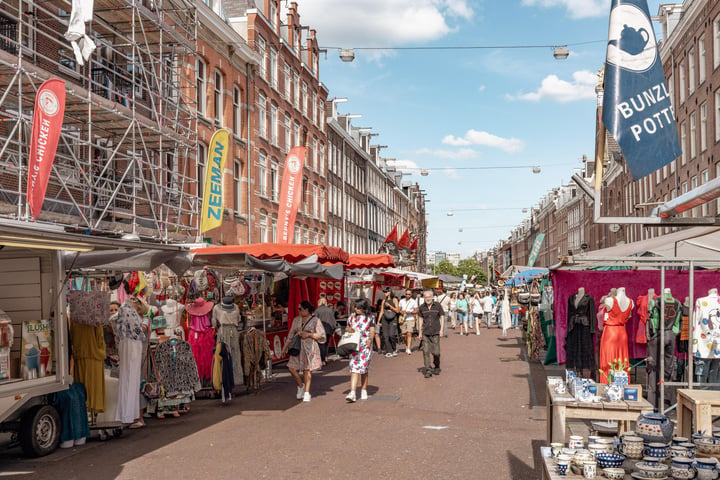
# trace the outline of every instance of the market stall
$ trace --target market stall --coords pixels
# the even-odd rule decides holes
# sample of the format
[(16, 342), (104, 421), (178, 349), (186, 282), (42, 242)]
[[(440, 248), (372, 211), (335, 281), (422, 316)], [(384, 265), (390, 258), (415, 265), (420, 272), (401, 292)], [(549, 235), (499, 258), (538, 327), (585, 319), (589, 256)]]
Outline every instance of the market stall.
[(289, 358), (281, 353), (292, 320), (298, 314), (297, 305), (304, 300), (308, 300), (315, 304), (322, 297), (327, 299), (329, 305), (333, 307), (344, 298), (343, 269), (342, 264), (348, 260), (348, 254), (341, 249), (319, 245), (269, 244), (252, 244), (247, 245), (207, 247), (193, 250), (193, 261), (196, 266), (218, 269), (226, 273), (234, 271), (238, 273), (246, 272), (271, 273), (260, 302), (253, 302), (253, 307), (247, 305), (241, 306), (243, 316), (247, 318), (247, 326), (259, 328), (266, 336), (269, 343), (273, 364), (284, 361)]
[[(0, 282), (0, 412), (0, 430), (16, 431), (23, 450), (29, 455), (40, 456), (52, 452), (66, 436), (78, 434), (83, 438), (87, 435), (87, 419), (84, 414), (87, 392), (86, 387), (70, 376), (68, 321), (67, 308), (73, 281), (80, 275), (87, 275), (78, 269), (89, 256), (104, 257), (97, 265), (107, 262), (110, 256), (117, 260), (150, 252), (151, 261), (143, 263), (148, 269), (151, 262), (158, 264), (183, 256), (182, 247), (151, 244), (67, 233), (62, 229), (3, 219), (0, 224), (0, 267), (5, 274)], [(65, 408), (73, 404), (74, 416), (81, 419), (85, 416), (85, 425), (74, 431), (64, 421), (66, 415), (73, 415)], [(84, 358), (76, 364), (82, 369), (91, 365)]]

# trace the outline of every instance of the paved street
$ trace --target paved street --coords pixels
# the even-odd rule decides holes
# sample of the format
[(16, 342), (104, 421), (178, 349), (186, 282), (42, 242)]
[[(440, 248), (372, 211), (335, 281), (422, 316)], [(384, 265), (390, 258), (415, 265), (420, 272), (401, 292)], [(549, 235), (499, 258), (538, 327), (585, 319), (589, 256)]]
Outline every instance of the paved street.
[(86, 446), (59, 451), (42, 459), (24, 459), (17, 449), (0, 451), (0, 476), (34, 479), (132, 479), (141, 478), (208, 479), (374, 478), (461, 479), (540, 479), (537, 456), (545, 434), (545, 411), (537, 402), (542, 402), (543, 368), (537, 363), (526, 363), (518, 330), (503, 338), (499, 329), (482, 330), (480, 336), (461, 336), (453, 334), (442, 342), (442, 374), (425, 380), (419, 372), (423, 360), (420, 352), (395, 358), (373, 357), (370, 378), (370, 401), (347, 404), (343, 401), (348, 388), (347, 361), (334, 361), (312, 380), (313, 401), (307, 405), (295, 400), (295, 387), (283, 369), (278, 369), (275, 381), (264, 386), (259, 395), (242, 395), (223, 408), (218, 400), (198, 400), (188, 415), (163, 420), (149, 419), (147, 428), (126, 431), (121, 438), (103, 442), (94, 437)]

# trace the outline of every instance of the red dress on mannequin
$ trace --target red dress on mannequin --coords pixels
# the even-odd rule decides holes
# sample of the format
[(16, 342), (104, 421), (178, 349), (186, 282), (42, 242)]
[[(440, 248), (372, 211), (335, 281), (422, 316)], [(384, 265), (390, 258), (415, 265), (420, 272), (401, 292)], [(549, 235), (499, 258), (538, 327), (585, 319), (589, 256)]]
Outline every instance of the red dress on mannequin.
[(629, 357), (628, 337), (625, 325), (630, 317), (633, 306), (633, 302), (629, 299), (629, 306), (624, 310), (622, 310), (617, 299), (613, 296), (612, 300), (613, 304), (611, 309), (606, 310), (607, 316), (605, 320), (600, 349), (600, 382), (605, 384), (609, 383), (607, 375), (610, 368), (610, 364), (618, 361), (625, 362)]

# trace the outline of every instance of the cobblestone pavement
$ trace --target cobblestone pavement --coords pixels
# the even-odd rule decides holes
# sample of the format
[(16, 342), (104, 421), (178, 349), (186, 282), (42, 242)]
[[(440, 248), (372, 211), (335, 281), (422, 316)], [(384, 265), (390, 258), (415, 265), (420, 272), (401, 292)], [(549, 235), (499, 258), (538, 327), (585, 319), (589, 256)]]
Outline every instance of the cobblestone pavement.
[(504, 338), (499, 329), (481, 329), (481, 335), (461, 336), (452, 332), (442, 343), (442, 374), (426, 379), (421, 375), (422, 353), (417, 351), (390, 359), (376, 355), (371, 363), (369, 400), (347, 405), (344, 400), (350, 382), (345, 360), (332, 361), (313, 377), (311, 403), (303, 403), (295, 400), (295, 386), (282, 366), (276, 369), (275, 380), (264, 385), (259, 395), (239, 395), (226, 407), (217, 400), (199, 400), (193, 403), (191, 412), (179, 418), (149, 419), (147, 428), (126, 431), (120, 438), (102, 442), (92, 437), (85, 446), (59, 451), (40, 459), (25, 459), (18, 449), (1, 448), (4, 437), (0, 437), (0, 477), (43, 479), (130, 479), (149, 478), (172, 479), (355, 479), (365, 477), (375, 479), (540, 479), (538, 453), (545, 436), (544, 371), (538, 362), (526, 362), (519, 331), (513, 330)]

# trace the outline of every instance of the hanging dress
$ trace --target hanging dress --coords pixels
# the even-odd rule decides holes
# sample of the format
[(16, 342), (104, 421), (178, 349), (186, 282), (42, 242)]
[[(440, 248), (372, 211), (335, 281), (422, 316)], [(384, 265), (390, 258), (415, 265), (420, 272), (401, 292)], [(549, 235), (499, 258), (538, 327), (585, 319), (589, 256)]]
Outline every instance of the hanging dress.
[(600, 382), (605, 384), (609, 383), (607, 375), (610, 369), (610, 364), (618, 361), (626, 363), (629, 359), (629, 354), (628, 337), (625, 325), (630, 317), (634, 305), (631, 299), (626, 309), (622, 310), (617, 299), (612, 297), (613, 304), (611, 309), (606, 312), (605, 324), (600, 347)]
[(566, 365), (567, 369), (595, 369), (595, 360), (593, 338), (596, 328), (596, 316), (594, 298), (586, 293), (579, 300), (577, 293), (568, 298), (567, 321), (567, 333), (565, 339)]
[(74, 381), (84, 384), (87, 395), (87, 408), (99, 413), (105, 411), (105, 386), (104, 363), (106, 355), (103, 326), (91, 326), (70, 322), (70, 333), (72, 342), (74, 363)]
[(189, 340), (196, 363), (198, 372), (201, 380), (205, 383), (211, 382), (212, 376), (213, 351), (215, 347), (215, 332), (210, 323), (210, 313), (203, 315), (190, 315), (190, 329)]
[(217, 342), (225, 343), (228, 347), (230, 355), (232, 360), (235, 386), (243, 385), (243, 377), (242, 354), (240, 348), (240, 337), (238, 327), (240, 320), (240, 313), (238, 307), (234, 305), (229, 309), (221, 305), (217, 305), (213, 308), (212, 319), (213, 326), (217, 329)]

